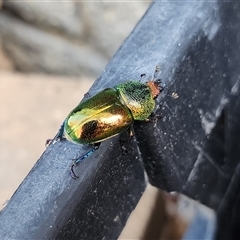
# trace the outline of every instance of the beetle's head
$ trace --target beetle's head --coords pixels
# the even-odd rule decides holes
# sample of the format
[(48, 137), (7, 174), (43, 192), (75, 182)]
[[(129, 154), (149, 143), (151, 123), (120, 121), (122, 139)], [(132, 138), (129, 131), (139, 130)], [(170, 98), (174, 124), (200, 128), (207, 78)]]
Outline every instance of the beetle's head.
[(157, 79), (155, 80), (151, 80), (153, 81), (146, 82), (146, 84), (150, 89), (151, 93), (153, 97), (153, 99), (157, 98), (160, 93), (164, 90), (165, 84), (164, 85), (161, 81), (161, 79)]

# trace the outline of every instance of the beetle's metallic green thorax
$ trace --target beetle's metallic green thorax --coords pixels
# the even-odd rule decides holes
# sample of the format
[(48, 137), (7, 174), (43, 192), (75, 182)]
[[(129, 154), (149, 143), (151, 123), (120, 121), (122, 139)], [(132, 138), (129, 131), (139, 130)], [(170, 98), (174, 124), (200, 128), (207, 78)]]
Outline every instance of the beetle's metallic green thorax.
[(121, 98), (124, 103), (130, 110), (133, 116), (134, 120), (144, 120), (148, 118), (153, 111), (155, 106), (155, 102), (151, 93), (151, 91), (149, 87), (145, 84), (139, 82), (133, 81), (129, 81), (127, 82), (119, 85), (114, 88), (118, 90), (118, 91)]

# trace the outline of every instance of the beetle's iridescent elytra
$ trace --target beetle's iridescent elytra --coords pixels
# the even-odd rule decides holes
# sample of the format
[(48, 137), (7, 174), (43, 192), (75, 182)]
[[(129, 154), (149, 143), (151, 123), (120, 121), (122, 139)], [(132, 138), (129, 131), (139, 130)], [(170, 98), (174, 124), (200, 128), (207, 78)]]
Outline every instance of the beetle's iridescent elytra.
[(76, 159), (72, 165), (71, 170), (72, 177), (75, 179), (77, 177), (73, 170), (73, 167), (82, 160), (86, 158), (99, 148), (100, 143), (105, 140), (119, 134), (128, 129), (133, 125), (134, 120), (141, 120), (139, 121), (147, 120), (154, 110), (155, 106), (155, 100), (162, 90), (161, 81), (158, 79), (142, 83), (138, 81), (128, 81), (118, 85), (113, 88), (108, 88), (102, 91), (85, 101), (81, 103), (75, 108), (72, 110), (65, 120), (56, 138), (62, 139), (64, 137), (70, 141), (79, 144), (94, 144), (93, 148), (82, 156)]

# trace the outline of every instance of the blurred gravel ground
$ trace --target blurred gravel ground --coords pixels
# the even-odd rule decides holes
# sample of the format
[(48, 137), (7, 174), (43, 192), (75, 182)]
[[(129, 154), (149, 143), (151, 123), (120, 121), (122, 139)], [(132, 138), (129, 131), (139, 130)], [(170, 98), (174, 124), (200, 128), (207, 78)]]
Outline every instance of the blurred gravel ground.
[(9, 199), (45, 149), (45, 143), (46, 139), (53, 137), (57, 132), (63, 120), (72, 108), (76, 106), (93, 83), (93, 79), (55, 77), (43, 75), (34, 75), (20, 74), (4, 72), (0, 72), (0, 165), (0, 210), (5, 202)]

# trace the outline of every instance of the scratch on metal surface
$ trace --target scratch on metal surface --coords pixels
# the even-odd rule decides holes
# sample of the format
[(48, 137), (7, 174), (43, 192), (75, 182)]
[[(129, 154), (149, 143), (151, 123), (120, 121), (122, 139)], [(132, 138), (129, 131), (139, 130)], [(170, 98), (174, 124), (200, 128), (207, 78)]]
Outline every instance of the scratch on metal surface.
[(239, 78), (233, 86), (231, 90), (231, 94), (235, 95), (236, 94), (238, 93), (240, 84), (240, 81)]
[(205, 134), (208, 135), (210, 134), (212, 130), (215, 127), (216, 123), (217, 118), (218, 119), (222, 112), (226, 104), (229, 103), (229, 99), (224, 96), (220, 99), (220, 103), (216, 110), (213, 113), (209, 112), (204, 113), (202, 109), (198, 109), (199, 114), (201, 119), (202, 126), (205, 131)]
[(199, 166), (202, 161), (202, 157), (203, 157), (201, 152), (200, 151), (197, 157), (197, 159), (192, 169), (192, 170), (189, 175), (186, 182), (191, 182), (195, 180), (196, 177), (197, 179), (197, 173), (196, 175), (198, 168), (198, 164)]
[(201, 157), (205, 157), (214, 167), (224, 178), (229, 179), (230, 179), (230, 173), (228, 173), (224, 172), (220, 165), (205, 151), (204, 152), (203, 148), (198, 145), (194, 143), (193, 144), (195, 148), (195, 149), (199, 151), (199, 155), (201, 155)]
[(132, 55), (130, 55), (130, 56), (126, 58), (122, 63), (121, 61), (121, 64), (118, 69), (111, 77), (108, 81), (104, 82), (104, 83), (101, 87), (102, 90), (110, 81), (111, 83), (111, 81), (115, 76), (121, 69), (121, 67), (125, 65), (125, 64), (128, 60), (128, 59), (132, 57)]

